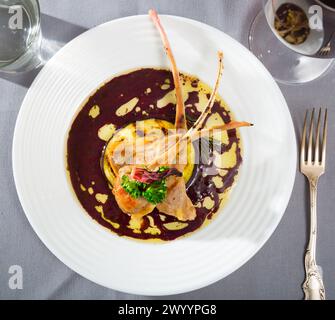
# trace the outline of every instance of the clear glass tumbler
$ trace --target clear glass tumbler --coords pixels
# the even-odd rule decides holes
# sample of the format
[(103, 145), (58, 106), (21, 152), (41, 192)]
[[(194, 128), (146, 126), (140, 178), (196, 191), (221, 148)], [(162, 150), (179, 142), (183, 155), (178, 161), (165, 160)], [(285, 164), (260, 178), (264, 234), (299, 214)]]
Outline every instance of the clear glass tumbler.
[(42, 37), (40, 25), (40, 11), (39, 2), (36, 0), (0, 0), (0, 72), (14, 73), (28, 71), (36, 68), (41, 64), (40, 51)]

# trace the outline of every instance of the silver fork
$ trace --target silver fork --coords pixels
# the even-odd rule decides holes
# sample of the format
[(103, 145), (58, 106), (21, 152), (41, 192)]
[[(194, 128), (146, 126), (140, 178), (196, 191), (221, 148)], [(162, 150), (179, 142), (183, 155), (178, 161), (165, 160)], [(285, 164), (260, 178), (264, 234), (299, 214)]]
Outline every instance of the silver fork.
[[(319, 177), (325, 172), (326, 152), (327, 128), (327, 108), (324, 112), (323, 130), (322, 139), (320, 134), (321, 126), (322, 109), (320, 107), (318, 117), (316, 130), (314, 134), (314, 108), (311, 115), (307, 146), (306, 147), (307, 137), (306, 129), (308, 120), (308, 111), (306, 112), (302, 136), (300, 158), (300, 170), (307, 178), (309, 182), (310, 192), (310, 229), (309, 242), (305, 254), (305, 268), (306, 276), (303, 285), (303, 289), (305, 296), (305, 300), (325, 300), (325, 291), (320, 270), (316, 263), (316, 251), (317, 229), (317, 185)], [(321, 149), (320, 146), (320, 140), (322, 140), (321, 145)], [(314, 140), (313, 144), (313, 137), (315, 134)]]
[(331, 35), (330, 40), (316, 53), (321, 56), (326, 56), (330, 53), (332, 48), (331, 46), (333, 39), (333, 38), (335, 34), (335, 30)]

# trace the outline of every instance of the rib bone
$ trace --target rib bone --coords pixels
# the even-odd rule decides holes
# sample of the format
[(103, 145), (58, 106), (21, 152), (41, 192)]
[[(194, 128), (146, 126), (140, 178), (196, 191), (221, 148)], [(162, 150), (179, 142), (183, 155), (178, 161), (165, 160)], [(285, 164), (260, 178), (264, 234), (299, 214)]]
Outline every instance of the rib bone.
[(182, 93), (180, 78), (179, 72), (173, 55), (167, 35), (163, 27), (160, 22), (157, 12), (154, 9), (149, 10), (149, 15), (153, 21), (160, 34), (166, 53), (169, 59), (171, 64), (173, 77), (176, 93), (176, 108), (175, 123), (175, 127), (177, 130), (182, 129), (186, 129), (185, 108), (183, 100)]

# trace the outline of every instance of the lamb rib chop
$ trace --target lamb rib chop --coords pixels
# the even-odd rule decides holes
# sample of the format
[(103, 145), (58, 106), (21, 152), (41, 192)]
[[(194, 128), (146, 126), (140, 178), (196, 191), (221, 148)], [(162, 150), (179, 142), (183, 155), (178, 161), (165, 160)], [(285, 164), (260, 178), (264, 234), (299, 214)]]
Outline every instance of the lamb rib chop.
[[(214, 129), (228, 130), (251, 125), (250, 123), (244, 122), (231, 122), (227, 124), (219, 125), (209, 128), (203, 128), (205, 120), (212, 110), (218, 90), (223, 68), (223, 53), (219, 50), (218, 55), (219, 66), (215, 85), (207, 105), (194, 125), (183, 135), (178, 132), (181, 129), (186, 130), (185, 109), (182, 94), (179, 73), (176, 64), (166, 33), (155, 10), (150, 10), (149, 15), (153, 21), (161, 36), (163, 44), (172, 67), (172, 71), (176, 93), (176, 105), (175, 128), (177, 129), (177, 140), (175, 144), (169, 147), (158, 157), (140, 167), (133, 165), (127, 165), (120, 168), (116, 174), (117, 178), (113, 187), (113, 193), (118, 204), (121, 210), (135, 219), (141, 222), (142, 217), (152, 212), (155, 207), (161, 212), (173, 216), (182, 221), (194, 220), (196, 216), (196, 210), (186, 192), (186, 188), (182, 173), (186, 164), (177, 162), (170, 164), (167, 159), (181, 159), (180, 154), (186, 152), (187, 148), (183, 147), (183, 143), (191, 141), (199, 137), (199, 133), (203, 131), (210, 131)], [(167, 188), (165, 198), (157, 203), (151, 203), (141, 196), (137, 197), (133, 197), (122, 186), (123, 178), (132, 183), (142, 184), (140, 172), (147, 172), (146, 175), (157, 174), (163, 164), (164, 167), (176, 169), (173, 174), (165, 178)], [(115, 168), (112, 157), (108, 158), (111, 168)], [(165, 139), (161, 139), (162, 143), (165, 143)]]

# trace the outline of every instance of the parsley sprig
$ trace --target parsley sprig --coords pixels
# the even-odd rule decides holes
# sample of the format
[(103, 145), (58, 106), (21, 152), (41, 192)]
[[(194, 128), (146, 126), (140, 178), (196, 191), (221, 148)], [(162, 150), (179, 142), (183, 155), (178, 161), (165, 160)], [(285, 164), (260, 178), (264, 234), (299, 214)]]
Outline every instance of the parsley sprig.
[(131, 178), (127, 175), (123, 175), (122, 178), (121, 185), (125, 191), (131, 195), (132, 197), (136, 199), (142, 195), (143, 191), (144, 188), (145, 190), (145, 184), (141, 182), (135, 180), (129, 179)]
[(156, 204), (160, 203), (165, 199), (167, 192), (166, 179), (161, 179), (163, 180), (153, 182), (147, 187), (143, 193), (143, 197), (149, 202), (156, 205)]
[[(121, 185), (125, 191), (129, 193), (132, 197), (136, 199), (142, 196), (149, 202), (155, 205), (162, 202), (165, 198), (167, 193), (167, 189), (166, 180), (167, 174), (164, 178), (148, 183), (143, 182), (133, 179), (127, 175), (123, 175), (121, 179)], [(179, 176), (179, 171), (175, 172), (175, 168), (171, 171), (170, 167), (162, 166), (154, 173), (169, 173), (170, 175), (174, 174)]]

